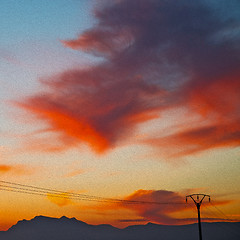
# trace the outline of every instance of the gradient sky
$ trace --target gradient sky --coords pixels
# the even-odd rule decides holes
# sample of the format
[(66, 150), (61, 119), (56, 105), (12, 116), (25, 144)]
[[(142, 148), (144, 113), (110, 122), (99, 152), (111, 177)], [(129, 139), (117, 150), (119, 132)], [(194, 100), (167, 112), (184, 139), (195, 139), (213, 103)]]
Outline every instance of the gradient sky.
[[(61, 0), (57, 1), (37, 0), (10, 0), (1, 2), (0, 15), (0, 84), (0, 180), (104, 197), (137, 200), (166, 202), (172, 199), (184, 201), (186, 194), (201, 192), (211, 195), (214, 202), (219, 206), (229, 219), (239, 220), (240, 216), (240, 160), (240, 93), (240, 3), (236, 0), (198, 0), (194, 1), (158, 0)], [(192, 222), (196, 215), (194, 206), (126, 206), (74, 201), (66, 198), (62, 199), (24, 195), (20, 193), (0, 192), (0, 229), (5, 229), (22, 219), (30, 219), (37, 215), (60, 217), (64, 215), (95, 224), (106, 223), (121, 227), (150, 221), (161, 224), (182, 224)], [(221, 220), (220, 216), (209, 216), (208, 206), (202, 210), (206, 217)]]

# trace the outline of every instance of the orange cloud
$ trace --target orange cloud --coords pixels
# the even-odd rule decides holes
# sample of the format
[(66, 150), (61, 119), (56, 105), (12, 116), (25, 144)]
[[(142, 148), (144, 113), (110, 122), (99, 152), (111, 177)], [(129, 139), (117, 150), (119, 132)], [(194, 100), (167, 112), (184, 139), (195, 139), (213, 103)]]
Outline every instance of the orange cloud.
[(11, 165), (1, 164), (0, 167), (0, 174), (4, 174), (17, 175), (28, 175), (33, 173), (34, 171), (34, 170), (27, 167), (23, 165)]
[[(67, 139), (64, 142), (70, 138), (70, 142), (73, 138), (77, 139), (81, 142), (87, 142), (96, 152), (100, 153), (104, 151), (108, 148), (108, 141), (104, 137), (100, 135), (101, 134), (89, 124), (84, 118), (80, 119), (74, 118), (74, 116), (69, 116), (68, 114), (61, 112), (56, 109), (55, 111), (53, 110), (46, 111), (44, 108), (42, 110), (40, 105), (39, 108), (32, 106), (31, 111), (33, 111), (37, 113), (41, 118), (45, 118), (49, 121), (52, 126), (52, 131), (57, 131), (62, 133), (63, 137), (63, 139)], [(29, 108), (29, 107), (25, 105), (21, 105), (24, 107)]]
[(78, 169), (74, 170), (64, 175), (64, 177), (72, 177), (85, 173), (85, 170), (83, 169)]
[[(58, 102), (64, 96), (53, 94), (46, 94), (33, 97), (25, 102), (15, 104), (34, 113), (38, 118), (46, 121), (51, 126), (44, 131), (58, 133), (57, 139), (59, 140), (60, 144), (56, 146), (64, 149), (68, 146), (73, 146), (77, 143), (83, 143), (87, 144), (97, 153), (102, 153), (111, 148), (120, 140), (131, 133), (134, 129), (129, 132), (129, 128), (138, 124), (157, 117), (156, 111), (158, 106), (154, 103), (149, 105), (153, 106), (146, 106), (142, 103), (142, 99), (149, 101), (163, 92), (148, 85), (143, 83), (141, 79), (130, 79), (123, 85), (119, 82), (111, 82), (104, 86), (98, 86), (99, 82), (95, 85), (86, 86), (89, 90), (76, 92), (77, 96), (65, 96), (69, 99), (59, 104)], [(82, 72), (72, 72), (71, 77), (72, 81), (78, 81), (80, 76), (85, 74)], [(53, 88), (58, 89), (59, 94), (62, 88), (66, 88), (65, 83), (62, 85), (52, 83)], [(63, 79), (68, 78), (69, 73), (58, 76)], [(119, 89), (123, 89), (122, 93), (118, 93)], [(132, 94), (140, 96), (133, 98)], [(51, 142), (49, 146), (51, 147)]]
[(66, 193), (60, 193), (55, 195), (51, 194), (47, 194), (47, 196), (48, 200), (49, 200), (53, 203), (59, 206), (60, 207), (61, 207), (72, 204), (72, 202), (70, 194)]
[(5, 172), (11, 171), (14, 167), (13, 167), (9, 165), (0, 165), (0, 172), (4, 173)]

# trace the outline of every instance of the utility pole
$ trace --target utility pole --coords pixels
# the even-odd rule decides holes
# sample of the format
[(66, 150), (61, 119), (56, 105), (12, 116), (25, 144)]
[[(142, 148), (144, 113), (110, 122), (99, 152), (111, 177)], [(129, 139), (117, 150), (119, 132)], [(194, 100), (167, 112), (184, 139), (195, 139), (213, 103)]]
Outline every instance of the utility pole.
[(187, 199), (190, 198), (193, 200), (197, 208), (198, 214), (198, 219), (199, 235), (199, 240), (202, 240), (202, 235), (201, 224), (200, 211), (200, 207), (202, 202), (205, 197), (208, 197), (209, 199), (209, 203), (210, 201), (210, 196), (205, 194), (192, 194), (187, 196), (186, 197), (186, 201), (187, 203)]

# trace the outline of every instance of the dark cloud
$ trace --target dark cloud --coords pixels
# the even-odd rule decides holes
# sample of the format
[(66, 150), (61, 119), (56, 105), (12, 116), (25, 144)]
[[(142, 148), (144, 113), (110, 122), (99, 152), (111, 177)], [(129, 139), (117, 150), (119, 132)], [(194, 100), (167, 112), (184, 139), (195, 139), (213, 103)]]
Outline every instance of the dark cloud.
[[(176, 137), (182, 139), (182, 152), (189, 153), (201, 151), (212, 147), (223, 146), (239, 146), (240, 118), (239, 104), (240, 100), (240, 72), (239, 68), (240, 58), (239, 33), (239, 21), (231, 15), (227, 18), (222, 18), (213, 5), (208, 5), (205, 1), (145, 0), (104, 1), (95, 9), (96, 25), (79, 35), (78, 39), (63, 41), (65, 46), (91, 53), (102, 58), (99, 64), (83, 70), (70, 70), (44, 81), (49, 90), (29, 98), (19, 104), (30, 110), (38, 117), (48, 122), (51, 131), (60, 133), (59, 138), (64, 142), (84, 142), (89, 144), (95, 151), (100, 153), (118, 145), (122, 141), (132, 134), (138, 124), (153, 118), (157, 118), (162, 110), (179, 107), (189, 108), (193, 114), (199, 114), (209, 121), (206, 126), (189, 130), (172, 136), (144, 141), (152, 144), (161, 145), (164, 140), (167, 146), (169, 141), (173, 150), (176, 145), (173, 140)], [(189, 145), (194, 144), (194, 151), (189, 151)], [(236, 2), (236, 8), (240, 8), (240, 4)], [(203, 140), (208, 142), (202, 145)]]
[(166, 203), (164, 204), (144, 204), (126, 205), (124, 206), (136, 211), (138, 215), (144, 218), (149, 220), (150, 222), (154, 222), (162, 224), (178, 224), (184, 221), (180, 219), (174, 218), (170, 216), (171, 213), (175, 213), (186, 209), (186, 205), (184, 204), (183, 197), (178, 193), (170, 191), (162, 190), (155, 191), (153, 190), (138, 190), (131, 195), (126, 198), (126, 200), (136, 201), (155, 202)]

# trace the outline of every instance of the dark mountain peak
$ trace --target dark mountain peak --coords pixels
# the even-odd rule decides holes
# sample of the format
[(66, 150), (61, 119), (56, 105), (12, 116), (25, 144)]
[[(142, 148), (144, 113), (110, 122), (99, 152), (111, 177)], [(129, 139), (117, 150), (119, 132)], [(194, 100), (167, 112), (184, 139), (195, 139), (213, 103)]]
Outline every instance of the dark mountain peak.
[(143, 225), (131, 225), (125, 228), (126, 229), (137, 229), (141, 228), (142, 229), (148, 228), (151, 227), (149, 228), (154, 227), (158, 227), (163, 226), (158, 224), (157, 224), (149, 222)]
[(81, 223), (87, 225), (88, 225), (88, 224), (82, 221), (78, 220), (74, 217), (73, 218), (69, 218), (65, 216), (63, 216), (59, 218), (50, 217), (41, 215), (37, 216), (36, 215), (33, 219), (29, 220), (30, 221), (24, 219), (24, 220), (19, 221), (19, 222), (23, 221), (34, 222), (47, 222), (45, 221), (50, 222), (48, 221), (55, 222), (72, 222), (70, 223), (75, 222)]
[(159, 224), (157, 224), (149, 222), (145, 225), (148, 226), (162, 226)]
[(28, 221), (44, 221), (49, 220), (56, 219), (58, 218), (46, 217), (48, 216), (38, 215), (40, 216), (36, 216), (32, 219)]
[(35, 216), (33, 219), (29, 220), (24, 219), (19, 221), (8, 230), (11, 231), (18, 229), (36, 228), (41, 229), (48, 229), (52, 228), (53, 230), (59, 226), (61, 225), (63, 228), (72, 227), (76, 227), (77, 224), (80, 228), (80, 224), (83, 228), (84, 225), (86, 227), (91, 226), (86, 223), (78, 220), (75, 218), (69, 218), (65, 216), (63, 216), (60, 218), (56, 218), (40, 215), (39, 216)]
[(78, 220), (77, 219), (73, 217), (74, 218), (69, 218), (65, 216), (60, 217), (62, 218), (57, 219), (59, 222), (69, 224), (76, 224), (80, 226), (80, 225), (83, 226), (90, 226), (90, 225), (82, 221)]
[(120, 230), (121, 229), (111, 226), (113, 225), (107, 224), (101, 224), (97, 225), (90, 225), (93, 227), (97, 229), (108, 230), (106, 229), (110, 230), (112, 229), (116, 230)]

